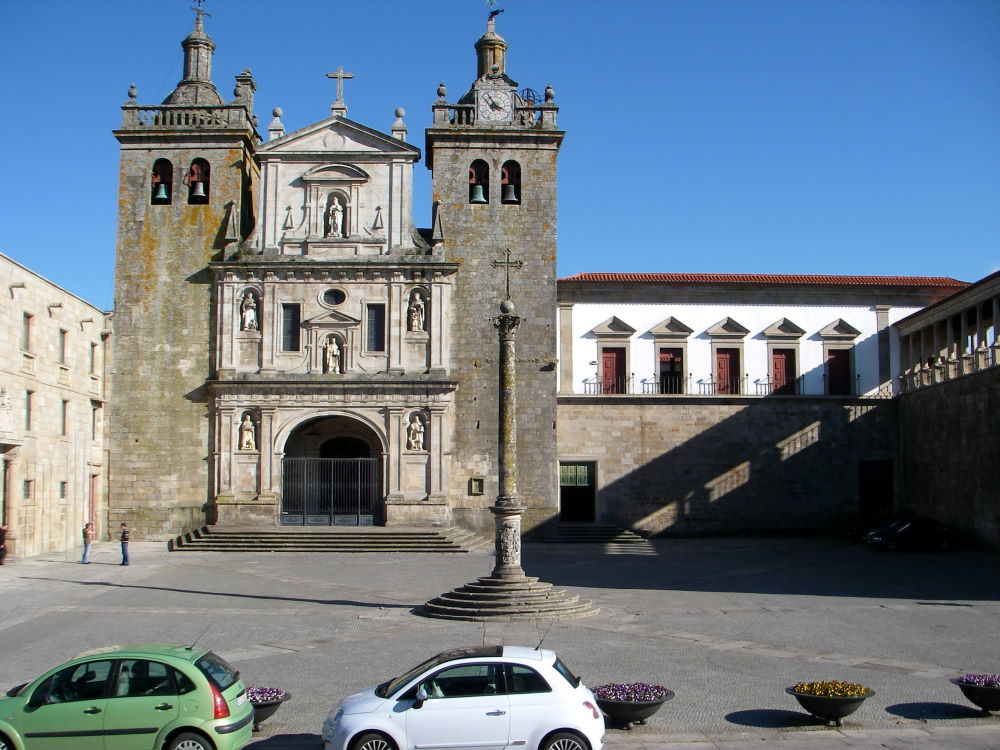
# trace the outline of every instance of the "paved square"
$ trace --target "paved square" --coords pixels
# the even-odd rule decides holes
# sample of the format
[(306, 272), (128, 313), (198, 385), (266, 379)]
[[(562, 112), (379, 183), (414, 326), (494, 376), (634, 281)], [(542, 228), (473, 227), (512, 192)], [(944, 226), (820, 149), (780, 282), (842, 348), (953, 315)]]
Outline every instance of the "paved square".
[[(628, 733), (609, 729), (608, 745), (656, 748), (779, 747), (784, 749), (846, 747), (1000, 748), (1000, 717), (981, 718), (947, 679), (969, 671), (1000, 672), (1000, 591), (996, 553), (967, 551), (939, 554), (890, 554), (845, 542), (817, 539), (714, 539), (657, 541), (633, 550), (606, 549), (597, 545), (524, 545), (525, 572), (593, 600), (602, 610), (596, 617), (552, 625), (445, 622), (412, 616), (412, 607), (492, 570), (491, 555), (169, 553), (160, 544), (134, 543), (131, 567), (118, 567), (117, 544), (96, 544), (92, 566), (50, 557), (19, 561), (0, 568), (0, 649), (0, 686), (12, 686), (85, 649), (115, 643), (194, 642), (211, 647), (238, 667), (247, 683), (282, 687), (293, 696), (266, 725), (251, 749), (319, 747), (318, 728), (330, 707), (345, 695), (391, 676), (440, 650), (486, 641), (535, 646), (541, 638), (592, 686), (615, 680), (663, 683), (677, 693), (647, 725)], [(798, 680), (844, 679), (869, 685), (876, 693), (839, 731), (816, 726), (782, 690)]]

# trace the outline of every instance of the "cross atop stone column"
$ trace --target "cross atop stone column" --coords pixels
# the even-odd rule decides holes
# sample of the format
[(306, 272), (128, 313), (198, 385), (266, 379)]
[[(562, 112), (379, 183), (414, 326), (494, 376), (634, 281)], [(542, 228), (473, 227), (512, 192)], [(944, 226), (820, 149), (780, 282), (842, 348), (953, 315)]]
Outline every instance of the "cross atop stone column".
[(508, 247), (505, 252), (505, 260), (494, 260), (491, 263), (494, 268), (504, 267), (505, 271), (505, 293), (503, 299), (510, 300), (510, 269), (515, 268), (519, 269), (523, 267), (523, 261), (519, 260), (511, 261), (511, 252)]
[(343, 100), (343, 83), (345, 79), (353, 79), (354, 74), (345, 72), (342, 66), (338, 66), (338, 70), (326, 74), (326, 77), (337, 80), (337, 97), (335, 101), (331, 106), (331, 114), (342, 117), (346, 116), (347, 110), (346, 104)]

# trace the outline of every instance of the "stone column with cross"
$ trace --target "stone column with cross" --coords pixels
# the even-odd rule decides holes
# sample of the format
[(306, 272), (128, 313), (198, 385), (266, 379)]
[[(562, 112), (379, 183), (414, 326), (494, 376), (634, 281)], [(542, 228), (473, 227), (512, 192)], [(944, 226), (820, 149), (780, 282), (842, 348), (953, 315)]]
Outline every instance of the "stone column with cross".
[(335, 116), (346, 117), (348, 109), (343, 99), (343, 83), (345, 79), (353, 79), (354, 75), (344, 71), (342, 66), (338, 66), (337, 70), (326, 74), (326, 77), (336, 79), (337, 83), (337, 97), (335, 101), (331, 106), (331, 114)]
[(416, 611), (423, 616), (444, 619), (481, 621), (490, 620), (562, 620), (589, 616), (599, 611), (592, 603), (525, 574), (521, 566), (521, 517), (526, 510), (517, 495), (516, 364), (515, 332), (521, 322), (510, 299), (510, 270), (522, 268), (524, 262), (512, 259), (508, 248), (503, 260), (493, 260), (491, 266), (505, 270), (505, 291), (499, 315), (492, 321), (498, 332), (499, 348), (499, 403), (498, 454), (499, 492), (495, 504), (490, 508), (495, 520), (495, 564), (491, 575), (430, 600)]

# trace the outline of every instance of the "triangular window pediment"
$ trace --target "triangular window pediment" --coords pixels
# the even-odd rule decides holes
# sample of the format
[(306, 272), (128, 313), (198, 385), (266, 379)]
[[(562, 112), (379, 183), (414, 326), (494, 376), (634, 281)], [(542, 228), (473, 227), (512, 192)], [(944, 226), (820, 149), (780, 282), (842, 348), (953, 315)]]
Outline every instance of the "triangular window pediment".
[(693, 333), (693, 329), (674, 317), (669, 317), (652, 328), (649, 332), (654, 339), (673, 340), (678, 340), (685, 339)]
[(408, 156), (415, 161), (419, 159), (420, 153), (418, 149), (396, 138), (340, 117), (333, 117), (270, 141), (258, 148), (258, 154), (265, 159), (270, 156), (324, 152), (377, 152), (393, 157)]
[(730, 339), (743, 338), (749, 333), (749, 329), (730, 317), (726, 317), (711, 327), (706, 331), (707, 335), (712, 338)]
[(303, 322), (302, 327), (308, 329), (342, 329), (356, 326), (360, 324), (360, 320), (340, 312), (336, 311), (320, 314)]
[(766, 338), (773, 339), (783, 339), (788, 340), (797, 339), (804, 335), (805, 331), (793, 322), (787, 318), (782, 318), (763, 330), (763, 334)]
[(637, 330), (615, 316), (612, 317), (601, 323), (590, 331), (592, 335), (605, 338), (609, 337), (624, 338), (631, 337)]
[(860, 331), (842, 319), (838, 319), (819, 331), (818, 335), (823, 339), (840, 340), (851, 340), (860, 335)]

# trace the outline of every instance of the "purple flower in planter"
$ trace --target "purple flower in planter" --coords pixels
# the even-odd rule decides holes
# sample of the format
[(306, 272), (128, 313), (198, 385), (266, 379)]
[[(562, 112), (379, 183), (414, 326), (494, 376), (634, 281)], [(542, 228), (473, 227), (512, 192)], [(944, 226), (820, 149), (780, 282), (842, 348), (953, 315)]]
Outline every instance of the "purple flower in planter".
[(249, 701), (254, 704), (283, 700), (287, 695), (285, 691), (275, 688), (263, 686), (248, 686), (246, 689), (246, 694)]
[(593, 688), (593, 692), (596, 697), (605, 700), (609, 700), (629, 702), (663, 700), (670, 692), (663, 686), (638, 682), (634, 683), (610, 683)]
[(967, 674), (959, 678), (959, 682), (979, 687), (1000, 688), (1000, 675), (994, 674)]

